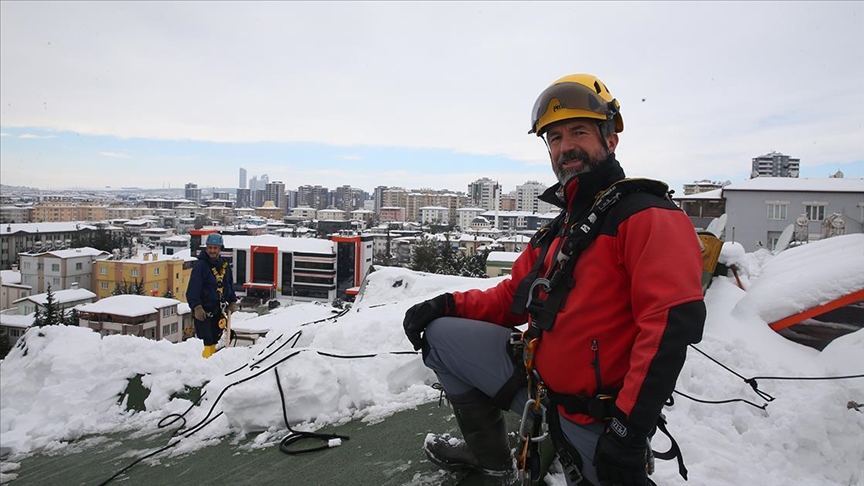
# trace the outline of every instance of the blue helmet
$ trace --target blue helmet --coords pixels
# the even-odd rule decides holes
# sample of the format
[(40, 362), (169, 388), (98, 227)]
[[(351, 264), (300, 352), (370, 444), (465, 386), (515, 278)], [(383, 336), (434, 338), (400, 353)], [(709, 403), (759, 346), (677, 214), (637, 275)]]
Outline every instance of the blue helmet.
[(213, 245), (224, 246), (223, 238), (221, 234), (217, 233), (212, 233), (208, 235), (205, 245)]

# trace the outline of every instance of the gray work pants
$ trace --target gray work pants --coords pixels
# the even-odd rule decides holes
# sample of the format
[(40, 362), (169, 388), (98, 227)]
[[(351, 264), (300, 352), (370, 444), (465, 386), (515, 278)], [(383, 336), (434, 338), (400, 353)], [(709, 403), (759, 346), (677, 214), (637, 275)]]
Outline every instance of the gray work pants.
[[(514, 366), (507, 351), (507, 343), (512, 333), (511, 329), (482, 321), (450, 317), (442, 317), (430, 323), (425, 332), (424, 363), (436, 373), (439, 381), (451, 399), (476, 395), (478, 391), (493, 398), (513, 373)], [(559, 415), (563, 434), (570, 443), (579, 451), (583, 464), (583, 475), (594, 484), (598, 484), (595, 468), (592, 463), (597, 441), (604, 428), (602, 424), (581, 425)], [(511, 411), (522, 414), (527, 397), (527, 390), (523, 388), (516, 394), (509, 407)]]

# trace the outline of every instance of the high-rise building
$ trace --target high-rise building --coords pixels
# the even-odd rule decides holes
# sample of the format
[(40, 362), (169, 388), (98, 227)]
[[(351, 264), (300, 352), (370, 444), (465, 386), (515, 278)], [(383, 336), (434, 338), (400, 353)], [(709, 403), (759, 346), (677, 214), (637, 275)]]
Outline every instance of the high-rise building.
[(495, 210), (495, 196), (500, 190), (500, 185), (495, 181), (485, 177), (468, 185), (468, 193), (472, 205), (489, 210)]
[(251, 193), (250, 189), (240, 188), (236, 190), (236, 196), (235, 207), (240, 208), (246, 208), (251, 207)]
[(242, 189), (246, 189), (247, 179), (247, 172), (245, 168), (240, 168), (239, 171), (239, 183), (238, 188)]
[(253, 194), (256, 190), (260, 189), (257, 176), (253, 175), (249, 180), (249, 187), (248, 187)]
[(313, 186), (309, 185), (305, 185), (298, 188), (298, 207), (308, 207), (316, 209), (326, 209), (329, 203), (329, 192), (328, 188), (317, 185)]
[(515, 210), (520, 211), (532, 212), (541, 214), (551, 212), (553, 207), (551, 204), (539, 200), (538, 197), (547, 189), (547, 185), (534, 181), (527, 181), (525, 184), (517, 186), (515, 196)]
[(186, 183), (185, 186), (184, 198), (197, 203), (200, 203), (201, 199), (201, 189), (194, 183)]
[(799, 174), (800, 160), (778, 152), (773, 151), (770, 153), (759, 156), (752, 159), (752, 165), (751, 178), (760, 177), (786, 177), (797, 178)]
[(285, 194), (285, 185), (280, 181), (274, 181), (274, 182), (266, 184), (264, 197), (265, 201), (272, 201), (276, 207), (281, 208), (287, 212), (287, 208)]

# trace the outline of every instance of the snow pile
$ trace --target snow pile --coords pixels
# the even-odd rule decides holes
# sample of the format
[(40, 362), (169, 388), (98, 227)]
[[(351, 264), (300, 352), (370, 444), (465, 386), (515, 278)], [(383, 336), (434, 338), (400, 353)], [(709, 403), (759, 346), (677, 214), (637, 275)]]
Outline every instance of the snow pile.
[[(747, 293), (736, 306), (736, 312), (743, 314), (754, 311), (763, 320), (770, 323), (839, 298), (852, 292), (864, 289), (864, 234), (850, 234), (788, 249), (775, 256), (764, 264), (757, 282), (747, 289)], [(783, 296), (775, 300), (774, 296)]]
[[(489, 287), (501, 281), (423, 274), (397, 268), (381, 268), (369, 275), (358, 301), (344, 314), (328, 305), (306, 304), (277, 309), (265, 316), (239, 312), (234, 319), (235, 330), (271, 331), (253, 346), (227, 348), (206, 360), (201, 358), (202, 342), (194, 338), (179, 345), (122, 335), (103, 337), (84, 328), (53, 327), (29, 330), (25, 346), (14, 349), (0, 367), (0, 440), (14, 452), (0, 470), (14, 470), (14, 461), (31, 452), (59, 450), (68, 442), (85, 435), (136, 429), (153, 430), (166, 415), (184, 412), (192, 403), (171, 396), (189, 387), (204, 386), (205, 396), (186, 418), (190, 426), (224, 413), (167, 454), (184, 454), (235, 433), (256, 434), (254, 443), (270, 447), (286, 434), (282, 404), (294, 429), (305, 430), (350, 420), (379, 421), (393, 413), (437, 399), (439, 394), (429, 386), (435, 379), (402, 333), (402, 318), (408, 307), (441, 292)], [(848, 401), (864, 402), (864, 378), (839, 381), (789, 381), (758, 379), (758, 389), (775, 397), (764, 410), (739, 402), (717, 405), (697, 403), (675, 394), (675, 405), (666, 409), (670, 429), (681, 446), (693, 484), (739, 485), (744, 484), (783, 485), (789, 484), (864, 485), (864, 414), (847, 408)], [(809, 244), (806, 258), (794, 258), (800, 247), (776, 256), (746, 254), (729, 247), (729, 261), (738, 261), (753, 289), (745, 294), (732, 279), (716, 277), (706, 297), (708, 316), (703, 341), (696, 346), (745, 378), (764, 376), (832, 376), (864, 373), (864, 330), (836, 340), (822, 352), (793, 343), (772, 332), (757, 309), (796, 307), (803, 295), (825, 295), (859, 285), (860, 279), (846, 275), (860, 263), (860, 239), (838, 238)], [(762, 407), (766, 403), (744, 380), (691, 349), (676, 389), (694, 397), (711, 400), (742, 398)], [(129, 379), (139, 375), (150, 392), (144, 412), (127, 412), (120, 397)], [(659, 484), (684, 485), (673, 462), (658, 461), (654, 480)], [(804, 268), (807, 279), (784, 278), (786, 285), (762, 286), (762, 280)], [(829, 253), (846, 265), (834, 265), (824, 260)], [(564, 485), (561, 475), (552, 475), (549, 484)], [(665, 438), (657, 438), (656, 450), (665, 450)], [(341, 359), (330, 355), (352, 356), (356, 359)]]

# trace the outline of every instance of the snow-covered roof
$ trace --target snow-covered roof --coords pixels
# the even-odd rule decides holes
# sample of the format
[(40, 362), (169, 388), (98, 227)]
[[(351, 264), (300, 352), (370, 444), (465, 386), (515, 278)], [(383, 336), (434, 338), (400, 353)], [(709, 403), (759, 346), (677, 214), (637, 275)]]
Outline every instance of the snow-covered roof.
[(135, 317), (155, 313), (160, 309), (174, 305), (180, 304), (179, 300), (168, 298), (148, 296), (125, 294), (104, 298), (96, 302), (78, 307), (79, 312), (104, 313), (122, 316)]
[(776, 177), (757, 177), (745, 181), (733, 183), (724, 187), (721, 191), (783, 191), (806, 192), (857, 192), (864, 193), (864, 179), (846, 178), (798, 178)]
[(495, 251), (491, 251), (487, 258), (487, 262), (491, 261), (494, 262), (515, 262), (517, 258), (521, 255), (521, 252), (513, 252)]
[(723, 188), (693, 194), (680, 196), (672, 198), (675, 200), (695, 200), (718, 199), (722, 199), (722, 194)]
[(280, 251), (289, 252), (297, 252), (324, 253), (330, 254), (334, 252), (335, 247), (333, 242), (329, 240), (306, 238), (292, 238), (273, 235), (259, 235), (255, 236), (241, 235), (224, 235), (225, 248), (249, 250), (253, 246), (276, 246)]
[[(86, 289), (67, 289), (52, 292), (55, 303), (61, 304), (85, 300), (95, 298), (96, 294)], [(29, 300), (40, 305), (46, 305), (48, 293), (44, 293), (33, 295), (16, 300), (15, 303), (20, 302), (25, 300)]]
[(54, 250), (45, 253), (62, 259), (78, 257), (92, 257), (96, 256), (109, 255), (109, 253), (104, 251), (89, 247), (84, 247), (80, 248), (75, 248), (60, 250)]
[(35, 317), (34, 314), (25, 315), (13, 314), (0, 314), (0, 325), (18, 328), (26, 328), (32, 325)]
[(12, 234), (20, 232), (27, 233), (51, 233), (74, 232), (84, 229), (97, 229), (96, 227), (89, 224), (74, 222), (41, 222), (39, 223), (10, 223), (0, 225), (0, 233), (5, 234)]
[(5, 284), (21, 284), (21, 275), (20, 271), (14, 270), (0, 270), (0, 280)]

